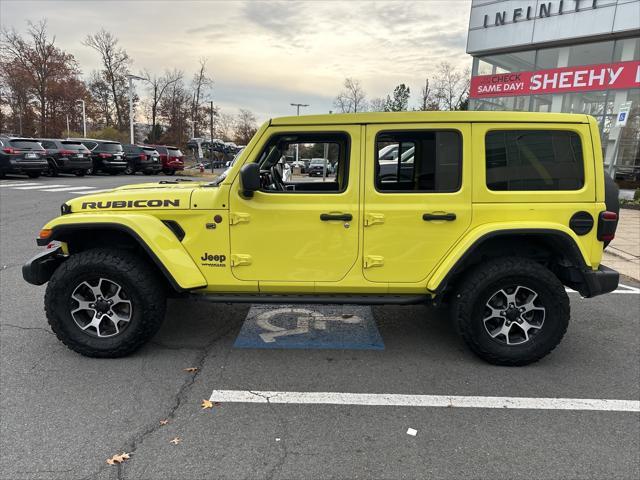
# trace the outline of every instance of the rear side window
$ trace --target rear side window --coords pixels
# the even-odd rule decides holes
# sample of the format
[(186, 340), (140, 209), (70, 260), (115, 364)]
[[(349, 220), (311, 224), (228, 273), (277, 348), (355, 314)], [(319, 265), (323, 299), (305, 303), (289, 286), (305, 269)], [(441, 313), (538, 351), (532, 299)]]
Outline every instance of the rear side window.
[(488, 189), (496, 191), (570, 190), (579, 190), (584, 184), (584, 167), (582, 147), (579, 135), (575, 132), (555, 130), (509, 130), (487, 132), (485, 139), (486, 159), (486, 181)]
[(41, 145), (46, 149), (55, 149), (57, 148), (56, 144), (52, 141), (40, 141)]
[(79, 142), (67, 141), (63, 141), (61, 142), (64, 148), (71, 150), (77, 150), (81, 151), (85, 150), (86, 147)]
[(93, 142), (81, 142), (90, 150), (92, 150), (96, 148), (97, 147), (97, 143)]
[(459, 132), (448, 130), (439, 131), (435, 130), (419, 131), (381, 132), (376, 139), (376, 168), (375, 185), (377, 190), (381, 192), (452, 192), (459, 190), (461, 183), (462, 161), (462, 139)]

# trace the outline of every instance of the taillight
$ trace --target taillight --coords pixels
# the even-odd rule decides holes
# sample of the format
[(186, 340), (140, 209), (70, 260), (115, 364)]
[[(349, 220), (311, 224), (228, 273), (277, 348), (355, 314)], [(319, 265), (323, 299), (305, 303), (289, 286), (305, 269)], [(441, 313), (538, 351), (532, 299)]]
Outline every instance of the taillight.
[(111, 158), (112, 156), (111, 154), (105, 153), (99, 153), (99, 157), (102, 158)]
[(145, 154), (140, 154), (140, 160), (145, 161), (147, 160), (147, 155)]
[(10, 154), (15, 154), (19, 153), (18, 150), (15, 149), (11, 147), (6, 147), (1, 150), (5, 153)]
[(617, 226), (618, 217), (617, 213), (609, 211), (604, 211), (600, 213), (598, 223), (597, 239), (604, 242), (608, 242), (614, 239)]
[(69, 150), (60, 150), (59, 154), (60, 153), (62, 155), (72, 155), (76, 152)]

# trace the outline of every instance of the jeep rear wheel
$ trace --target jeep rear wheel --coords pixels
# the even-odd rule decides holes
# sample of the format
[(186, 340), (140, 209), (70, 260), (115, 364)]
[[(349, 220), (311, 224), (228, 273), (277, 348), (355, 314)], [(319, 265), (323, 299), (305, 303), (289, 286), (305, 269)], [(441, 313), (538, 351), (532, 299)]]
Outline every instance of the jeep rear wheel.
[(71, 349), (85, 356), (109, 358), (125, 356), (137, 350), (157, 332), (164, 318), (166, 300), (163, 286), (150, 266), (131, 253), (107, 249), (93, 249), (73, 255), (57, 269), (48, 284), (45, 297), (45, 308), (49, 324), (58, 338)]
[(464, 278), (458, 288), (455, 297), (452, 313), (458, 331), (472, 351), (485, 360), (493, 364), (515, 366), (530, 364), (550, 353), (559, 343), (567, 330), (570, 316), (569, 298), (562, 284), (552, 272), (543, 266), (529, 259), (514, 257), (487, 261), (479, 265)]

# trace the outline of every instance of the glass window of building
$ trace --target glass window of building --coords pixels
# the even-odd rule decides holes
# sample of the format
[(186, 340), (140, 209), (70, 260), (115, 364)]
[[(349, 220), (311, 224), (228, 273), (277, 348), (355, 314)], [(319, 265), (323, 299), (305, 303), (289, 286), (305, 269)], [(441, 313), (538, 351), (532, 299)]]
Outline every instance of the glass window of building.
[(610, 63), (613, 57), (614, 41), (605, 41), (607, 42), (588, 43), (569, 47), (568, 67), (598, 64)]
[(620, 62), (625, 61), (640, 60), (640, 38), (629, 38), (627, 39), (623, 39), (616, 41), (613, 58), (613, 62)]

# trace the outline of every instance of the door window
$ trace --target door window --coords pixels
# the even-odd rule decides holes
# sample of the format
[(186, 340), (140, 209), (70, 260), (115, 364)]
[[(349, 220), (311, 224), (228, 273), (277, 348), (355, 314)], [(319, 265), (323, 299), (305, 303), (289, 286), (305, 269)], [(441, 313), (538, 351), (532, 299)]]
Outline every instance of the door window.
[(257, 162), (260, 166), (262, 191), (267, 192), (294, 193), (298, 192), (309, 193), (340, 193), (346, 189), (348, 180), (349, 144), (349, 136), (344, 133), (289, 133), (275, 136), (270, 139), (258, 158)]
[(381, 132), (376, 136), (375, 187), (380, 192), (453, 192), (459, 190), (461, 181), (462, 161), (462, 140), (459, 132), (446, 130), (438, 131), (434, 130), (427, 131)]

